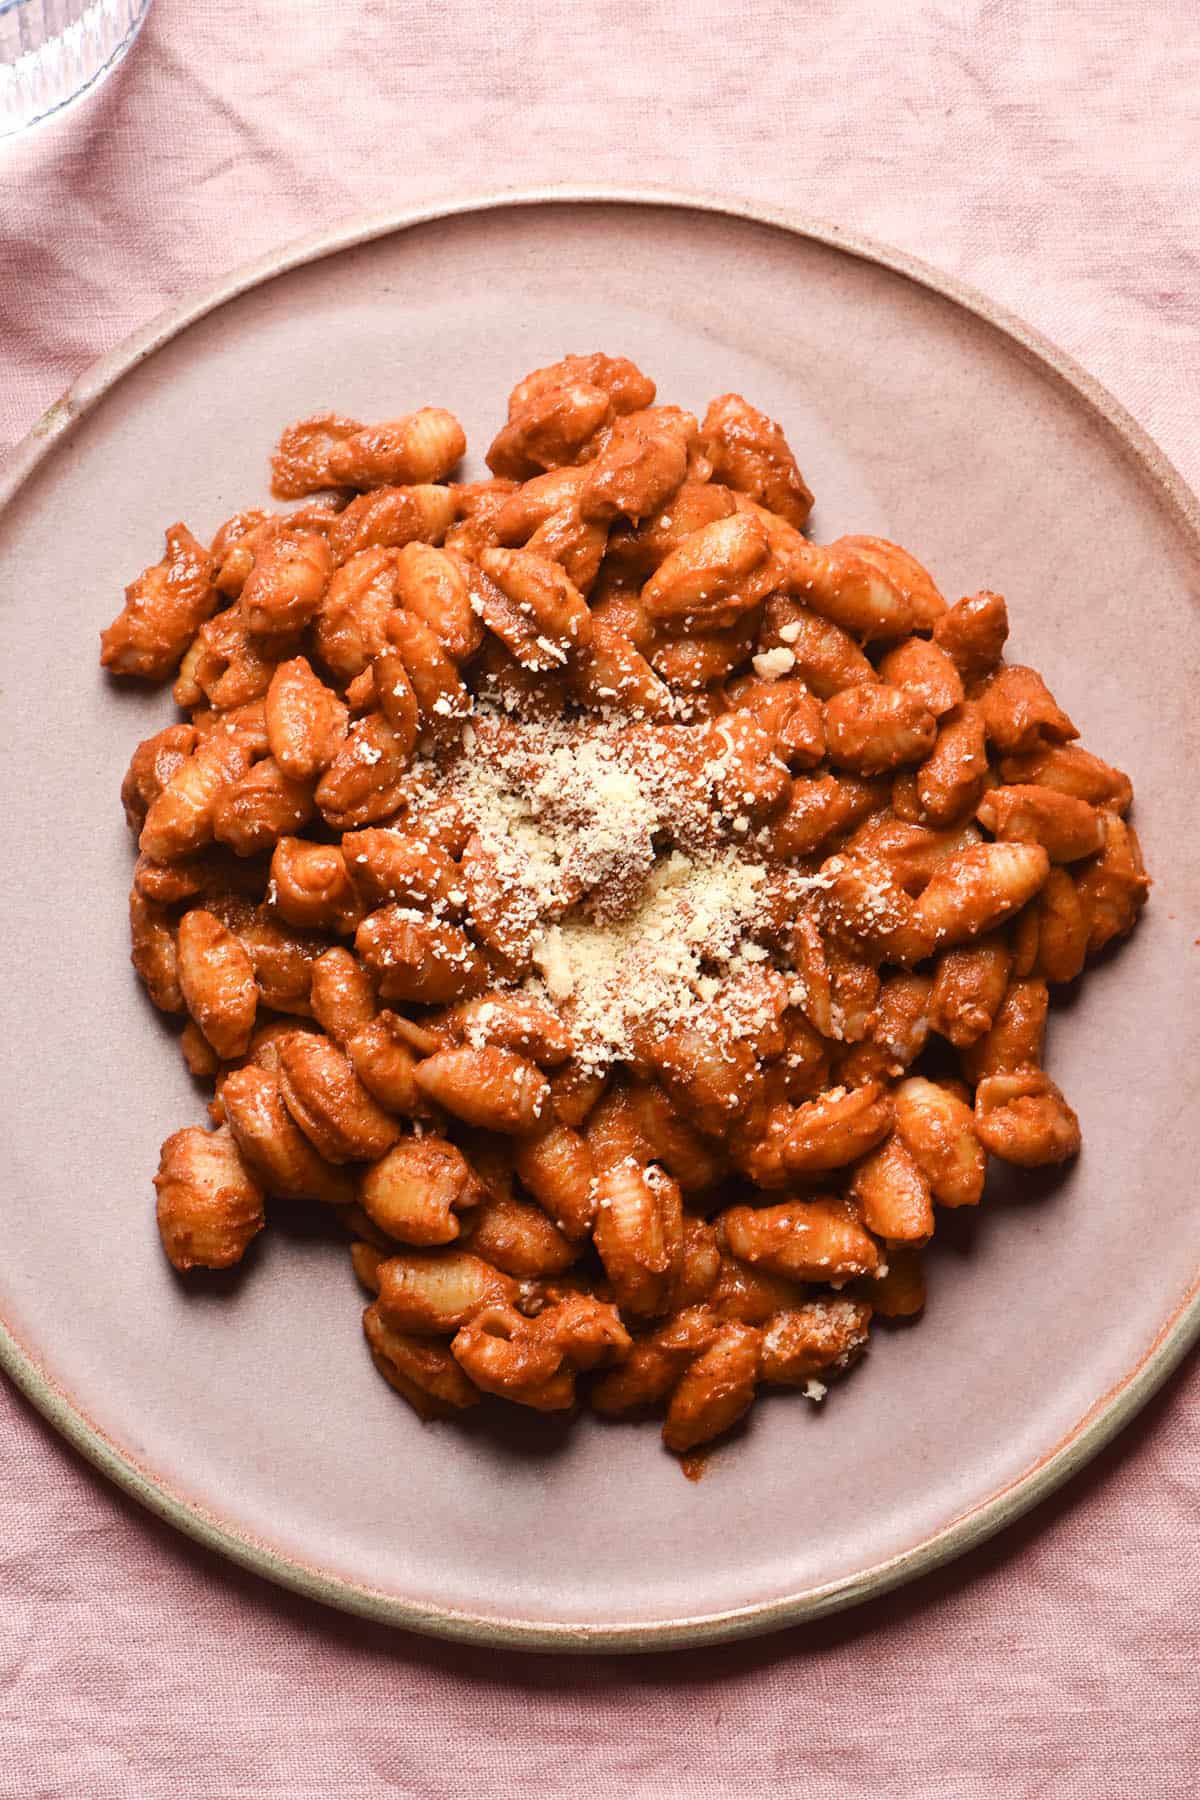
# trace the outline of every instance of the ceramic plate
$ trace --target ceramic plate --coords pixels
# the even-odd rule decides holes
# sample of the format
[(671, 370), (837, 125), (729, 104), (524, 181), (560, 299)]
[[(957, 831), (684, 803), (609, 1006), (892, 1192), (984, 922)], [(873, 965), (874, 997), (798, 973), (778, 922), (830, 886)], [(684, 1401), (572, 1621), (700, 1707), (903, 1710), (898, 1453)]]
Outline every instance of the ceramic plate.
[[(1012, 1519), (1095, 1452), (1175, 1365), (1200, 1326), (1194, 1187), (1200, 855), (1192, 800), (1200, 563), (1195, 503), (1145, 437), (1094, 384), (1024, 327), (902, 257), (796, 221), (661, 195), (532, 194), (366, 222), (275, 256), (179, 310), (92, 369), (18, 452), (0, 525), (5, 657), (3, 692), (5, 1158), (0, 1226), (0, 1357), (37, 1406), (95, 1463), (168, 1520), (262, 1573), (334, 1604), (442, 1635), (533, 1646), (647, 1648), (752, 1632), (849, 1604), (946, 1559)], [(929, 1312), (917, 1329), (879, 1333), (869, 1359), (818, 1410), (791, 1395), (768, 1400), (696, 1485), (660, 1450), (656, 1426), (423, 1427), (373, 1371), (359, 1332), (360, 1299), (345, 1251), (312, 1235), (268, 1232), (241, 1277), (184, 1287), (159, 1253), (149, 1184), (163, 1136), (202, 1115), (202, 1100), (129, 970), (125, 905), (132, 855), (116, 792), (133, 743), (170, 716), (168, 695), (115, 688), (97, 670), (97, 635), (133, 574), (159, 554), (163, 525), (182, 516), (203, 537), (234, 509), (267, 496), (267, 455), (284, 421), (326, 407), (372, 419), (433, 401), (460, 414), (479, 461), (515, 378), (565, 351), (599, 348), (631, 355), (658, 379), (661, 396), (701, 411), (711, 394), (738, 388), (783, 422), (817, 498), (815, 533), (874, 532), (913, 546), (951, 597), (987, 584), (1009, 597), (1013, 655), (1042, 669), (1090, 744), (1131, 772), (1155, 892), (1139, 932), (1052, 1016), (1048, 1063), (1082, 1117), (1086, 1149), (1064, 1178), (1032, 1178), (950, 1225), (931, 1252)]]

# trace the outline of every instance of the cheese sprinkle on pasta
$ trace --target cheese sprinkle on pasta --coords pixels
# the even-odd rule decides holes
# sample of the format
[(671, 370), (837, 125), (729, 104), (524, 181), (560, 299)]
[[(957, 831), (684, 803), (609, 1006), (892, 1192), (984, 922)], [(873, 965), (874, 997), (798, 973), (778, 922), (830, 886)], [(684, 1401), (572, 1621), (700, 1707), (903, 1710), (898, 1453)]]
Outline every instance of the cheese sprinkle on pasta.
[[(474, 831), (468, 854), (490, 861), (505, 897), (505, 922), (536, 969), (524, 985), (554, 1003), (572, 1027), (578, 1059), (594, 1069), (632, 1056), (638, 1030), (671, 1031), (721, 994), (736, 1015), (736, 991), (768, 954), (761, 941), (767, 885), (785, 885), (796, 904), (822, 881), (791, 871), (769, 871), (740, 841), (739, 818), (714, 811), (711, 796), (729, 761), (731, 747), (717, 731), (716, 746), (699, 765), (685, 754), (691, 735), (667, 726), (645, 739), (624, 720), (592, 716), (520, 722), (481, 705), (464, 735), (460, 754), (446, 764), (426, 764), (422, 774), (436, 798), (455, 802)], [(747, 999), (743, 1028), (754, 1028), (756, 1007)]]

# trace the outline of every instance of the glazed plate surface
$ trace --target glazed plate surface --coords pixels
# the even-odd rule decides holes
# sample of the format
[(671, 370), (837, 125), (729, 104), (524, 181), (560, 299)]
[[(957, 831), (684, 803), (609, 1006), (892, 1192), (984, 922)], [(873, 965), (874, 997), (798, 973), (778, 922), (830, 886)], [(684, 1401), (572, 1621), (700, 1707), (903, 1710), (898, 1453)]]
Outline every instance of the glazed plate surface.
[[(1200, 1327), (1195, 1181), (1200, 862), (1194, 815), (1200, 547), (1193, 498), (1113, 401), (1021, 325), (903, 258), (816, 227), (667, 196), (513, 196), (348, 228), (232, 277), (98, 364), (22, 445), (0, 494), (5, 663), (2, 694), (5, 1158), (0, 1226), (0, 1360), (46, 1415), (97, 1464), (161, 1514), (245, 1564), (331, 1603), (439, 1634), (529, 1646), (651, 1648), (770, 1628), (878, 1593), (995, 1531), (1091, 1456), (1173, 1368)], [(345, 1250), (311, 1234), (268, 1231), (241, 1276), (184, 1286), (157, 1245), (150, 1182), (164, 1135), (203, 1116), (203, 1099), (129, 968), (125, 901), (132, 859), (117, 792), (133, 744), (173, 714), (168, 694), (116, 688), (97, 669), (97, 635), (176, 517), (205, 538), (229, 512), (267, 498), (267, 456), (284, 422), (323, 408), (371, 419), (439, 403), (463, 418), (475, 473), (516, 378), (569, 350), (629, 354), (658, 380), (660, 397), (701, 411), (711, 395), (735, 388), (782, 421), (816, 497), (815, 536), (876, 532), (913, 548), (951, 598), (986, 585), (1008, 596), (1011, 656), (1040, 668), (1090, 746), (1129, 771), (1154, 893), (1138, 933), (1052, 1015), (1047, 1063), (1082, 1117), (1085, 1152), (1068, 1174), (1000, 1186), (975, 1217), (954, 1219), (931, 1250), (929, 1311), (917, 1329), (878, 1332), (869, 1359), (817, 1409), (793, 1395), (769, 1399), (694, 1485), (660, 1449), (656, 1426), (423, 1426), (374, 1373), (359, 1333), (361, 1301)]]

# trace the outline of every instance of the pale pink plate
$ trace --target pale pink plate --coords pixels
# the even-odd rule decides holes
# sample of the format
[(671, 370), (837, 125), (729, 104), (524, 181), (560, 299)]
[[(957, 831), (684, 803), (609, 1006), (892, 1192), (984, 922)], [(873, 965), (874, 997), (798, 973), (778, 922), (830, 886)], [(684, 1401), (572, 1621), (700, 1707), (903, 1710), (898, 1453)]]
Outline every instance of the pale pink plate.
[[(901, 256), (790, 220), (672, 196), (536, 195), (493, 199), (352, 225), (226, 280), (96, 365), (18, 452), (0, 525), (3, 612), (4, 1192), (0, 1216), (0, 1359), (35, 1403), (88, 1457), (162, 1516), (262, 1573), (338, 1605), (433, 1633), (527, 1646), (650, 1648), (752, 1632), (849, 1604), (949, 1558), (1013, 1518), (1084, 1462), (1146, 1400), (1200, 1330), (1195, 1115), (1200, 858), (1193, 797), (1200, 558), (1196, 503), (1136, 426), (1082, 373), (1018, 323)], [(875, 532), (913, 546), (951, 596), (987, 584), (1009, 596), (1015, 656), (1041, 668), (1091, 744), (1131, 772), (1155, 891), (1139, 932), (1053, 1019), (1049, 1062), (1084, 1121), (1085, 1153), (1065, 1179), (1021, 1182), (937, 1240), (927, 1318), (914, 1330), (880, 1334), (869, 1360), (817, 1410), (793, 1395), (770, 1400), (695, 1486), (660, 1449), (655, 1427), (424, 1428), (373, 1372), (359, 1333), (360, 1301), (345, 1252), (318, 1238), (269, 1233), (242, 1279), (184, 1288), (158, 1251), (150, 1185), (161, 1138), (203, 1105), (129, 970), (125, 906), (132, 855), (116, 793), (133, 742), (170, 715), (167, 696), (116, 690), (96, 668), (97, 632), (177, 516), (205, 535), (232, 509), (266, 497), (267, 454), (284, 421), (326, 407), (372, 419), (433, 401), (461, 414), (478, 460), (517, 376), (567, 350), (628, 353), (658, 378), (661, 396), (700, 410), (712, 393), (738, 388), (783, 421), (817, 499), (816, 533)]]

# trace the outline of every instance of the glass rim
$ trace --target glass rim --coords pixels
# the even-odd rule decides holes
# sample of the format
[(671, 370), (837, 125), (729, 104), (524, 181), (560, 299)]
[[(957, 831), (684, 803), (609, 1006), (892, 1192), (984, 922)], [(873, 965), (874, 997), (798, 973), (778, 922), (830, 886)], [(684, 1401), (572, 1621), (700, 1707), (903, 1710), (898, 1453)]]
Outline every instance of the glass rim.
[[(37, 4), (44, 5), (46, 0), (0, 0), (0, 17), (20, 8)], [(103, 0), (85, 0), (80, 17), (95, 5), (103, 4)], [(144, 14), (148, 9), (151, 0), (138, 0), (139, 14)], [(69, 30), (72, 25), (66, 25), (63, 30)], [(32, 50), (21, 54), (33, 54)], [(75, 24), (79, 20), (73, 20), (70, 24)]]
[[(0, 108), (0, 152), (13, 141), (55, 119), (98, 90), (120, 64), (139, 35), (150, 10), (153, 0), (84, 0), (80, 11), (67, 23), (0, 63), (0, 94), (5, 102)], [(65, 55), (83, 64), (87, 74), (76, 86), (65, 81), (40, 94), (32, 105), (8, 107), (9, 94), (21, 92), (28, 70), (45, 60), (53, 69), (55, 58)], [(0, 0), (0, 24), (20, 6), (33, 6), (36, 0)], [(45, 0), (37, 0), (42, 12), (31, 15), (45, 26)], [(99, 47), (99, 61), (89, 51)]]

